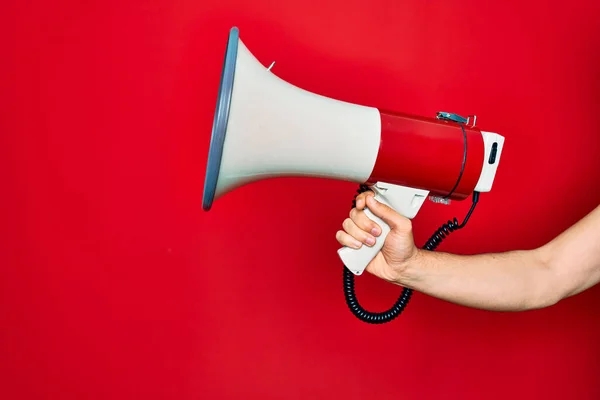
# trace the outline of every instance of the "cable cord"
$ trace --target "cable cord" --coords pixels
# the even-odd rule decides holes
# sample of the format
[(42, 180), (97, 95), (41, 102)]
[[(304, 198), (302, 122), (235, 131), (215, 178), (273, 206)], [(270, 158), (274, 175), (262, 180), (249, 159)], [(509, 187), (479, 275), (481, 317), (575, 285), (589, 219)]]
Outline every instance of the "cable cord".
[[(403, 288), (402, 292), (397, 300), (391, 308), (382, 312), (370, 312), (364, 309), (360, 304), (355, 294), (354, 279), (354, 274), (344, 265), (343, 274), (343, 280), (345, 300), (352, 313), (359, 319), (364, 322), (372, 324), (382, 324), (392, 321), (402, 313), (408, 304), (412, 296), (413, 290), (409, 288)], [(479, 192), (474, 192), (472, 205), (463, 222), (459, 224), (456, 218), (440, 226), (428, 240), (423, 247), (424, 250), (434, 251), (446, 237), (456, 230), (461, 229), (466, 225), (479, 200)], [(353, 208), (356, 208), (356, 197), (361, 193), (370, 190), (367, 185), (361, 185), (357, 191), (353, 201)]]

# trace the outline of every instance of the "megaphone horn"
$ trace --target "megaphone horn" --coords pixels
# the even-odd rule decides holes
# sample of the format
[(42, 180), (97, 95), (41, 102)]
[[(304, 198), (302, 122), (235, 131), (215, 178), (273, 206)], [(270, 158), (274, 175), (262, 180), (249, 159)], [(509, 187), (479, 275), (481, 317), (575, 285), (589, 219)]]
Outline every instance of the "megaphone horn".
[[(496, 133), (484, 131), (475, 126), (475, 117), (464, 118), (454, 113), (440, 112), (434, 117), (425, 117), (381, 110), (377, 108), (334, 99), (301, 89), (281, 79), (256, 59), (240, 39), (238, 29), (233, 27), (229, 34), (221, 76), (209, 150), (203, 196), (203, 210), (210, 210), (215, 200), (244, 185), (263, 179), (288, 176), (330, 178), (366, 185), (375, 192), (377, 199), (409, 218), (414, 218), (427, 197), (440, 202), (448, 202), (452, 199), (463, 200), (472, 194), (476, 200), (479, 193), (491, 190), (505, 139)], [(359, 249), (343, 248), (337, 251), (346, 268), (345, 272), (360, 275), (383, 246), (389, 227), (366, 209), (367, 215), (381, 226), (383, 231), (373, 247), (363, 246)], [(355, 315), (368, 322), (386, 322), (398, 314), (376, 317), (351, 306)], [(432, 249), (440, 243), (429, 241), (428, 245)], [(463, 225), (443, 228), (449, 232)]]

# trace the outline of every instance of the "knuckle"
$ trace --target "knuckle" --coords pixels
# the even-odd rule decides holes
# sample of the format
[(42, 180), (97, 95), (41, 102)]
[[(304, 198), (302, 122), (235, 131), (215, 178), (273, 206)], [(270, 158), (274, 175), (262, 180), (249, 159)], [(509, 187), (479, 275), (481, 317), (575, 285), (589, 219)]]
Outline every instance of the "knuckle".
[(372, 221), (364, 212), (356, 218), (360, 221), (361, 225), (365, 227), (366, 228), (370, 226), (370, 225), (374, 223), (373, 219)]
[(361, 221), (366, 224), (373, 222), (373, 221), (364, 211), (360, 216)]
[(361, 222), (365, 216), (365, 215), (364, 211), (356, 210), (352, 216), (351, 217), (352, 221), (358, 224), (361, 223)]
[(366, 191), (361, 193), (357, 196), (357, 200), (359, 199), (365, 201), (367, 196), (374, 194), (372, 191)]
[(347, 231), (351, 228), (352, 224), (352, 220), (349, 218), (345, 218), (342, 224), (343, 228)]
[(399, 219), (398, 224), (397, 224), (400, 229), (405, 232), (408, 232), (412, 231), (412, 224), (410, 220), (404, 217)]

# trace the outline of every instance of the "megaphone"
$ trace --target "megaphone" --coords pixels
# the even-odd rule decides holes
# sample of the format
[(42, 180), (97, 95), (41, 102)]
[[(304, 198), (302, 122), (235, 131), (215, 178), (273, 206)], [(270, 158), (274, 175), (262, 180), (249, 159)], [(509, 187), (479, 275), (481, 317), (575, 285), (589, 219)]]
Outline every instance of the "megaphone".
[[(203, 209), (209, 212), (215, 200), (238, 188), (259, 180), (278, 177), (310, 177), (334, 179), (357, 183), (361, 190), (374, 190), (376, 199), (408, 218), (414, 218), (427, 198), (442, 203), (473, 197), (473, 205), (462, 225), (456, 221), (445, 224), (433, 235), (424, 247), (432, 251), (446, 235), (456, 229), (462, 228), (471, 214), (481, 192), (489, 192), (492, 188), (504, 143), (504, 137), (496, 133), (481, 130), (476, 126), (476, 116), (463, 117), (454, 113), (440, 112), (431, 117), (416, 116), (343, 101), (316, 94), (297, 87), (281, 79), (259, 62), (240, 39), (238, 28), (232, 27), (229, 33), (221, 75), (209, 149), (203, 196)], [(364, 310), (354, 296), (353, 275), (360, 275), (381, 249), (391, 228), (367, 209), (366, 214), (383, 229), (374, 246), (363, 246), (359, 249), (344, 247), (337, 251), (344, 265), (346, 300), (353, 313), (363, 321), (371, 323), (387, 322), (399, 315), (406, 305), (412, 292), (407, 287), (389, 312), (371, 313)]]

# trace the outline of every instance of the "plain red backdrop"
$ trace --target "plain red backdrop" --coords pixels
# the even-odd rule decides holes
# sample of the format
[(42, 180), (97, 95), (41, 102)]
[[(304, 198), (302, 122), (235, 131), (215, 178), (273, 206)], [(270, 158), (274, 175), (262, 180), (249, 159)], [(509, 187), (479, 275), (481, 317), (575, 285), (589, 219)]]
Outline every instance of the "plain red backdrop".
[[(330, 97), (420, 115), (444, 111), (478, 115), (478, 126), (506, 135), (506, 145), (493, 192), (484, 195), (467, 229), (452, 236), (439, 250), (467, 253), (531, 248), (544, 243), (585, 215), (600, 202), (600, 131), (597, 127), (600, 95), (600, 7), (597, 1), (542, 2), (308, 1), (35, 1), (2, 3), (0, 15), (1, 250), (0, 305), (0, 397), (4, 399), (306, 399), (396, 399), (600, 398), (600, 287), (546, 309), (522, 313), (494, 313), (460, 307), (417, 293), (405, 313), (391, 324), (375, 327), (358, 321), (345, 307), (335, 233), (349, 209), (356, 184), (312, 179), (278, 179), (250, 185), (223, 198), (209, 214), (200, 210), (207, 152), (224, 48), (229, 28), (236, 24), (246, 45), (266, 66), (275, 60), (274, 73), (296, 85)], [(446, 207), (428, 202), (414, 221), (417, 241), (420, 245), (440, 223), (467, 212), (468, 201)], [(360, 300), (373, 311), (389, 307), (401, 289), (366, 275), (356, 280)]]

